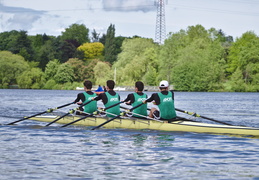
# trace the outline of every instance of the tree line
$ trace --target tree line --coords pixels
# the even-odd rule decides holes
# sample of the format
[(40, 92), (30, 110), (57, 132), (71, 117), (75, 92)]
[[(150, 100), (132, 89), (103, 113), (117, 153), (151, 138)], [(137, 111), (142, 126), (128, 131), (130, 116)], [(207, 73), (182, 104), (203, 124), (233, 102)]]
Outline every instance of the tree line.
[(190, 26), (185, 30), (181, 30), (175, 33), (170, 33), (165, 41), (163, 45), (156, 44), (153, 40), (136, 36), (132, 37), (115, 36), (115, 26), (112, 24), (108, 27), (106, 33), (101, 35), (94, 30), (89, 35), (89, 29), (82, 24), (73, 24), (63, 31), (60, 36), (49, 36), (45, 34), (38, 34), (34, 36), (29, 36), (26, 31), (12, 31), (0, 33), (0, 88), (8, 88), (12, 85), (17, 84), (19, 88), (34, 89), (74, 89), (78, 86), (82, 86), (83, 79), (88, 79), (92, 81), (97, 85), (99, 84), (104, 85), (107, 79), (115, 79), (117, 85), (126, 85), (133, 86), (135, 81), (142, 80), (146, 85), (157, 86), (158, 82), (162, 80), (167, 80), (173, 85), (175, 90), (184, 91), (225, 91), (248, 92), (259, 92), (259, 38), (254, 32), (250, 31), (246, 32), (234, 40), (232, 36), (226, 36), (222, 30), (216, 30), (215, 28), (205, 29), (202, 25)]

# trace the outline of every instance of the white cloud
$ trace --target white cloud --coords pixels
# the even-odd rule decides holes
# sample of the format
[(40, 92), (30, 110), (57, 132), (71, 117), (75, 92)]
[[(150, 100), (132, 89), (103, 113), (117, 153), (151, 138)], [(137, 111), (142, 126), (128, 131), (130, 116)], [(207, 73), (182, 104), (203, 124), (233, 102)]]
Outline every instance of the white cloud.
[[(23, 30), (28, 31), (28, 34), (41, 34), (45, 33), (49, 35), (60, 35), (62, 31), (74, 23), (85, 24), (85, 26), (91, 30), (95, 29), (99, 33), (105, 33), (110, 24), (115, 24), (116, 35), (129, 36), (137, 35), (143, 37), (154, 38), (156, 22), (156, 9), (154, 5), (154, 0), (64, 0), (47, 0), (43, 1), (31, 0), (0, 0), (0, 32), (15, 30)], [(213, 27), (217, 29), (221, 29), (227, 34), (235, 37), (240, 36), (247, 31), (251, 30), (258, 34), (259, 32), (259, 2), (249, 0), (245, 1), (237, 0), (219, 0), (215, 1), (201, 0), (191, 1), (193, 0), (168, 0), (168, 4), (165, 5), (166, 32), (177, 32), (181, 29), (185, 29), (189, 26), (193, 25), (200, 24), (207, 29)]]
[(142, 11), (144, 12), (153, 11), (156, 9), (154, 4), (154, 0), (103, 0), (103, 7), (105, 11), (125, 11), (123, 12), (130, 11)]

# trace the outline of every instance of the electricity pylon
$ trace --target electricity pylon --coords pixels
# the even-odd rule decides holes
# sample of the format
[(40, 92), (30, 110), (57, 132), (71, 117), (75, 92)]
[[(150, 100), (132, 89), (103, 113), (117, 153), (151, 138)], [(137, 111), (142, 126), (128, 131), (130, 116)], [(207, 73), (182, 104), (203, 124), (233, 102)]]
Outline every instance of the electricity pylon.
[(155, 42), (159, 44), (163, 44), (166, 37), (166, 33), (165, 20), (165, 5), (164, 0), (157, 0), (155, 3), (157, 7), (157, 12), (156, 23), (155, 40)]

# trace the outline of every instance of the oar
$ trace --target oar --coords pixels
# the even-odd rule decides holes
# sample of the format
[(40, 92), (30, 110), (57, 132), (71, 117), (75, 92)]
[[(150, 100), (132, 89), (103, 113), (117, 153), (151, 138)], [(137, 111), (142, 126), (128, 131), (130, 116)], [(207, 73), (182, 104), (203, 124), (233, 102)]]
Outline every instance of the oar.
[(88, 104), (94, 100), (89, 100), (91, 101), (87, 101), (87, 102), (82, 104), (78, 107), (69, 111), (69, 112), (63, 115), (51, 122), (46, 125), (47, 126), (48, 126), (56, 122), (61, 119), (70, 114), (72, 114), (76, 111), (80, 109), (82, 107)]
[[(125, 115), (126, 111), (125, 111), (123, 112), (122, 112), (118, 115), (114, 117), (99, 125), (91, 129), (92, 130), (93, 130), (97, 129), (110, 122), (117, 118), (119, 118), (121, 116)], [(135, 109), (141, 106), (142, 105), (144, 104), (142, 103), (140, 104), (136, 105), (138, 106), (133, 107), (130, 109), (129, 110), (130, 112)]]
[(219, 123), (232, 126), (234, 125), (224, 122), (220, 121), (207, 117), (203, 116), (193, 112), (190, 112), (176, 108), (175, 108), (177, 111), (185, 113), (196, 117), (199, 117), (209, 120)]
[[(88, 115), (87, 115), (81, 118), (71, 122), (60, 127), (65, 127), (69, 125), (73, 124), (77, 122), (87, 118), (88, 117), (95, 115), (96, 112), (93, 113)], [(118, 105), (121, 103), (124, 103), (122, 102), (122, 101), (115, 104), (110, 106), (103, 109), (102, 111), (104, 111)]]
[[(147, 119), (156, 121), (161, 122), (165, 122), (163, 121), (158, 119), (152, 118), (148, 116), (144, 116), (140, 114), (134, 113), (132, 111), (133, 116), (134, 114)], [(172, 121), (177, 121), (182, 120), (189, 121), (198, 122), (196, 121), (195, 121), (188, 119), (178, 116), (177, 115), (175, 120)], [(121, 106), (119, 106), (123, 109), (128, 109), (128, 108)], [(151, 109), (149, 108), (146, 109), (149, 111), (151, 111)]]
[(13, 122), (7, 124), (7, 125), (11, 125), (24, 120), (37, 116), (45, 113), (50, 113), (54, 111), (55, 110), (68, 106), (72, 104), (74, 104), (74, 102), (70, 103), (54, 108), (51, 108), (45, 111), (31, 116), (27, 117), (24, 118)]
[(73, 124), (77, 122), (87, 118), (87, 117), (91, 117), (92, 116), (96, 113), (94, 111), (94, 113), (87, 115), (81, 118), (71, 122), (60, 127), (65, 127), (69, 125)]

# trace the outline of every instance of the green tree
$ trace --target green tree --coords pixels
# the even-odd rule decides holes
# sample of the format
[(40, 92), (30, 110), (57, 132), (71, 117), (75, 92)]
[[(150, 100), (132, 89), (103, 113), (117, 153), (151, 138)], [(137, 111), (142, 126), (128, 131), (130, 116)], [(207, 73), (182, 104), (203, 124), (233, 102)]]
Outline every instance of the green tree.
[(99, 84), (102, 85), (106, 84), (107, 79), (112, 79), (113, 77), (113, 73), (109, 63), (100, 61), (98, 61), (96, 65), (93, 70), (94, 70), (95, 80), (96, 78), (95, 84)]
[(86, 76), (88, 69), (84, 62), (81, 60), (76, 58), (72, 58), (67, 61), (67, 63), (73, 68), (74, 74), (74, 80), (78, 82), (82, 82), (83, 80), (87, 78)]
[(227, 70), (229, 73), (233, 73), (238, 68), (240, 68), (241, 71), (244, 71), (249, 63), (255, 63), (259, 62), (259, 53), (258, 49), (259, 47), (259, 38), (255, 33), (251, 32), (246, 32), (239, 38), (237, 38), (237, 39), (230, 48), (228, 59), (228, 64), (229, 66)]
[(0, 51), (0, 88), (8, 88), (9, 85), (18, 83), (16, 82), (17, 78), (25, 71), (29, 69), (29, 64), (25, 61), (23, 57), (19, 55), (15, 55), (8, 51)]
[(95, 82), (94, 68), (97, 64), (99, 61), (98, 59), (92, 59), (94, 60), (89, 60), (86, 68), (87, 70), (84, 75), (85, 77), (85, 79), (92, 80), (90, 81)]
[(54, 77), (54, 79), (57, 83), (62, 84), (69, 82), (73, 82), (74, 78), (74, 71), (72, 67), (67, 63), (64, 63), (62, 64), (58, 67), (57, 72)]
[(180, 30), (179, 32), (172, 34), (165, 40), (164, 44), (160, 49), (159, 54), (158, 52), (159, 60), (159, 73), (157, 78), (158, 80), (159, 81), (164, 79), (169, 81), (171, 84), (171, 82), (173, 79), (171, 81), (171, 75), (173, 72), (173, 67), (175, 67), (178, 61), (179, 56), (181, 56), (181, 50), (185, 48), (188, 44), (188, 38), (187, 34), (184, 30)]
[(1, 34), (1, 38), (0, 43), (1, 47), (0, 49), (10, 51), (15, 54), (19, 54), (25, 58), (27, 60), (32, 60), (34, 52), (33, 52), (30, 39), (29, 39), (26, 31), (18, 31), (12, 30), (14, 31), (6, 32)]
[(78, 25), (80, 24), (74, 24), (70, 25), (68, 28), (67, 27), (63, 33), (62, 31), (61, 39), (65, 41), (66, 40), (76, 40), (79, 44), (80, 45), (87, 42), (90, 42), (89, 37), (89, 30), (84, 24)]
[(38, 62), (38, 67), (40, 67), (44, 72), (47, 63), (52, 60), (56, 58), (58, 58), (58, 49), (55, 44), (55, 42), (57, 38), (53, 36), (48, 36), (45, 34), (42, 35), (38, 34), (35, 36), (30, 36), (31, 42), (32, 40), (32, 45), (34, 53), (35, 53), (34, 58), (35, 61)]
[(59, 55), (60, 55), (58, 59), (59, 59), (61, 63), (63, 63), (67, 61), (68, 61), (68, 59), (75, 57), (77, 53), (77, 47), (80, 45), (76, 42), (78, 41), (70, 40), (67, 40), (60, 42), (58, 52), (59, 50)]
[(45, 43), (47, 41), (53, 38), (52, 36), (52, 38), (44, 33), (42, 36), (42, 34), (38, 34), (34, 36), (31, 36), (29, 37), (32, 43), (32, 45), (34, 49), (41, 48)]
[(115, 42), (114, 44), (115, 38), (115, 26), (111, 24), (110, 25), (107, 30), (105, 42), (104, 57), (104, 61), (108, 62), (112, 64), (115, 60), (116, 62), (115, 46)]
[(102, 43), (98, 42), (93, 42), (95, 43), (85, 43), (78, 47), (79, 52), (80, 51), (83, 51), (84, 53), (84, 59), (86, 60), (90, 60), (96, 58), (102, 58), (103, 53), (104, 49), (104, 47)]
[(230, 79), (226, 84), (226, 90), (228, 91), (243, 92), (246, 90), (246, 86), (244, 81), (243, 79), (242, 70), (241, 72), (240, 68), (237, 68), (235, 72), (233, 74)]
[[(228, 61), (228, 67), (227, 69), (228, 75), (233, 76), (237, 69), (239, 70), (237, 72), (241, 71), (242, 76), (242, 80), (244, 81), (247, 86), (252, 86), (247, 88), (249, 89), (247, 90), (251, 89), (251, 91), (259, 91), (258, 86), (256, 85), (258, 81), (256, 78), (258, 77), (259, 69), (259, 50), (258, 52), (259, 44), (259, 38), (255, 33), (251, 32), (245, 32), (241, 37), (236, 40), (230, 48), (229, 52)], [(237, 88), (237, 91), (240, 91), (240, 88)]]
[(165, 42), (164, 46), (162, 46), (159, 56), (159, 79), (165, 79), (169, 80), (170, 84), (173, 84), (177, 90), (190, 91), (214, 91), (223, 87), (224, 73), (225, 62), (224, 59), (224, 50), (219, 39), (209, 35), (209, 31), (205, 30), (202, 26), (198, 25), (189, 27), (186, 32), (182, 30), (179, 32), (171, 35)]
[(38, 57), (37, 59), (39, 62), (39, 67), (43, 70), (45, 70), (46, 66), (48, 63), (50, 61), (54, 59), (55, 59), (56, 53), (53, 48), (53, 45), (51, 40), (49, 40), (45, 42), (43, 46), (42, 45), (38, 52), (37, 57)]
[(32, 69), (25, 71), (18, 77), (17, 81), (20, 88), (27, 89), (38, 89), (42, 88), (45, 81), (44, 76), (44, 74), (40, 68), (32, 68)]
[(44, 84), (43, 89), (54, 89), (54, 88), (57, 84), (54, 79), (51, 79), (49, 80)]
[(94, 29), (92, 33), (91, 41), (92, 40), (91, 42), (99, 42), (100, 37), (100, 33), (97, 33), (95, 29)]
[(188, 35), (188, 38), (190, 42), (200, 38), (203, 39), (209, 39), (209, 35), (208, 31), (201, 25), (199, 24), (195, 26), (188, 26), (187, 31), (186, 31)]
[(119, 36), (117, 37), (115, 37), (114, 42), (115, 48), (114, 55), (116, 56), (115, 60), (117, 60), (117, 57), (119, 53), (121, 53), (122, 50), (121, 47), (124, 40), (128, 38), (127, 37)]
[(48, 62), (48, 64), (46, 66), (44, 74), (45, 72), (45, 77), (48, 81), (49, 80), (53, 79), (57, 72), (59, 65), (60, 67), (60, 62), (56, 59), (53, 60)]
[(151, 39), (139, 38), (135, 38), (133, 39), (125, 39), (123, 42), (122, 47), (122, 51), (118, 56), (118, 60), (114, 63), (113, 68), (114, 69), (116, 68), (117, 75), (116, 77), (117, 83), (125, 85), (133, 85), (131, 84), (138, 80), (143, 80), (143, 78), (147, 72), (148, 68), (148, 66), (152, 66), (153, 67), (155, 63), (154, 62), (156, 58), (151, 56), (155, 56), (153, 52), (154, 52), (157, 46)]

